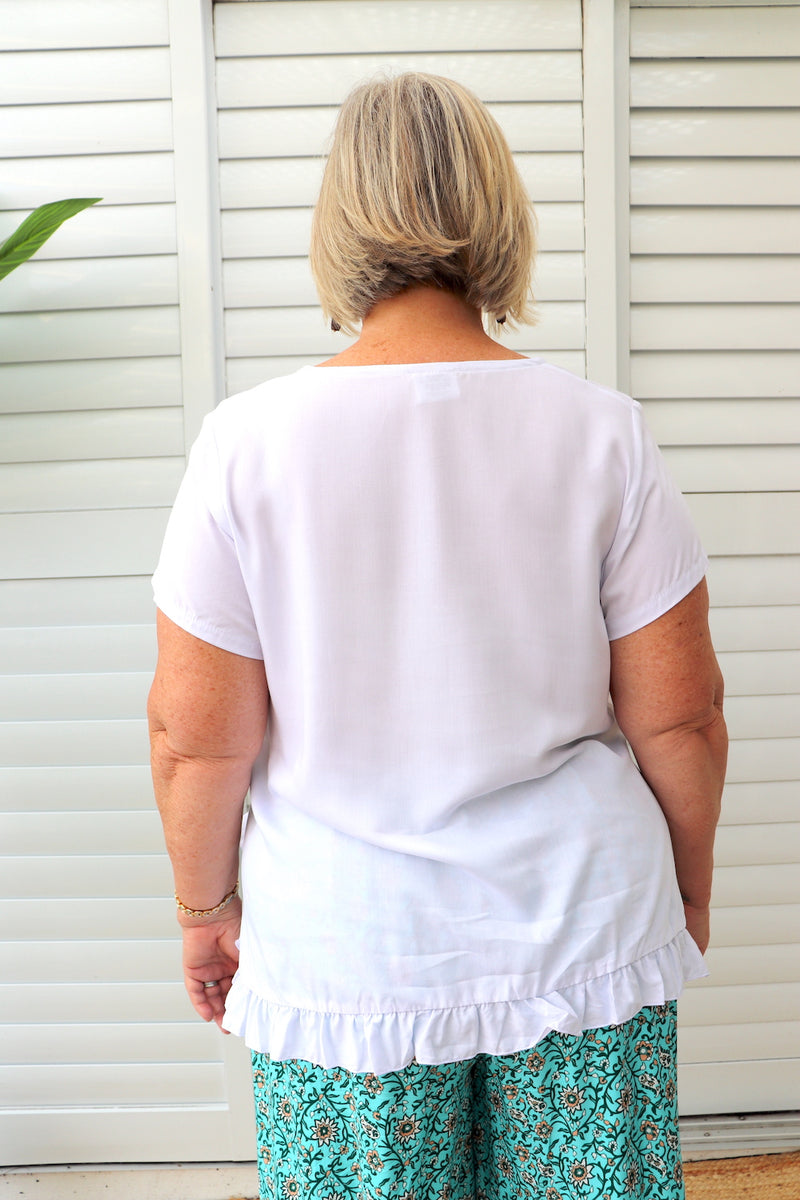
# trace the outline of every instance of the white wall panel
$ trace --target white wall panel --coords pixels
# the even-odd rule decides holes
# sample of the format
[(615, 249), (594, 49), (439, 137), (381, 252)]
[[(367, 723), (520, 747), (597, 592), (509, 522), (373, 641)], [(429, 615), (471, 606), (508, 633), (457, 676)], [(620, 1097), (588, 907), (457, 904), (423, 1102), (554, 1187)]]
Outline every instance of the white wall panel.
[[(101, 906), (96, 899), (61, 899), (56, 906), (50, 900), (34, 899), (0, 901), (0, 921), (9, 938), (15, 941), (55, 941), (68, 943), (77, 939), (106, 942), (117, 939), (173, 939), (176, 930), (173, 907), (167, 898), (159, 897), (103, 897)], [(15, 1004), (12, 988), (0, 988), (1, 1010), (14, 1020), (52, 1020), (61, 1008), (54, 1007), (56, 1000), (48, 1002), (46, 997), (38, 1001), (36, 1009), (31, 1008), (28, 1017), (11, 1016), (8, 1005)], [(92, 1020), (90, 1014), (80, 1015), (79, 999), (86, 998), (86, 989), (81, 989), (81, 996), (75, 1001), (71, 980), (61, 980), (54, 963), (54, 972), (49, 986), (70, 1004), (70, 1013), (64, 1012), (64, 1020)], [(102, 994), (97, 1000), (99, 1020), (132, 1019), (133, 1007), (117, 1017), (108, 1006), (104, 1011)], [(182, 1001), (184, 1008), (188, 1001), (178, 975), (172, 974), (169, 985), (175, 999)], [(155, 1016), (159, 1020), (181, 1019), (181, 1005), (173, 1004), (174, 1015)], [(14, 1013), (24, 1012), (24, 1007), (15, 1007)]]
[(800, 177), (795, 147), (800, 137), (800, 5), (713, 7), (701, 3), (631, 9), (631, 374), (634, 393), (644, 400), (649, 421), (688, 500), (710, 554), (711, 624), (727, 683), (726, 715), (732, 740), (716, 853), (709, 980), (690, 990), (681, 1003), (680, 1084), (683, 1113), (771, 1110), (796, 1105), (798, 1026), (798, 784), (800, 776), (800, 562), (798, 484), (800, 477), (800, 357), (798, 347), (800, 276)]
[(109, 613), (113, 613), (117, 621), (123, 624), (144, 626), (152, 624), (153, 600), (150, 579), (146, 575), (102, 578), (49, 580), (46, 588), (41, 587), (38, 580), (13, 580), (0, 582), (0, 612), (7, 626), (56, 626), (60, 624), (78, 626), (107, 623)]
[(27, 157), (46, 158), (51, 155), (84, 155), (96, 153), (130, 153), (168, 150), (172, 148), (171, 108), (169, 101), (144, 101), (89, 104), (23, 105), (15, 108), (13, 120), (7, 122), (3, 133), (9, 157)]
[(64, 1065), (78, 1061), (93, 1064), (113, 1063), (128, 1064), (151, 1061), (168, 1061), (176, 1064), (189, 1063), (218, 1053), (219, 1034), (215, 1027), (199, 1023), (140, 1024), (130, 1023), (51, 1025), (41, 1023), (14, 1026), (14, 1038), (0, 1033), (0, 1055), (11, 1065), (24, 1065), (36, 1054), (38, 1046), (43, 1057), (55, 1065)]
[[(17, 982), (24, 985), (47, 984), (56, 973), (63, 983), (107, 982), (172, 981), (180, 974), (181, 944), (179, 937), (159, 939), (95, 940), (9, 941), (4, 944), (4, 978), (7, 984)], [(207, 1029), (204, 1025), (192, 1025), (193, 1029)], [(170, 912), (170, 934), (172, 924)]]

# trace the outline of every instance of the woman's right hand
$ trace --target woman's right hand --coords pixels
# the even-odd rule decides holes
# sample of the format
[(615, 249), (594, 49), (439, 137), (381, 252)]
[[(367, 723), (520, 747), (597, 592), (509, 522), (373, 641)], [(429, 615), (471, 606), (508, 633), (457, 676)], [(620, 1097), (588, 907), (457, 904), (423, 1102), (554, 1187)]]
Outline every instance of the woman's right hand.
[(701, 953), (705, 954), (710, 938), (710, 914), (708, 906), (698, 908), (684, 901), (684, 907), (687, 930), (695, 941)]
[(214, 1021), (221, 1029), (226, 1000), (239, 959), (239, 952), (236, 943), (240, 933), (241, 917), (241, 899), (236, 896), (225, 911), (214, 918), (192, 918), (180, 913), (179, 919), (183, 932), (183, 965), (185, 986), (193, 1007), (205, 1021)]

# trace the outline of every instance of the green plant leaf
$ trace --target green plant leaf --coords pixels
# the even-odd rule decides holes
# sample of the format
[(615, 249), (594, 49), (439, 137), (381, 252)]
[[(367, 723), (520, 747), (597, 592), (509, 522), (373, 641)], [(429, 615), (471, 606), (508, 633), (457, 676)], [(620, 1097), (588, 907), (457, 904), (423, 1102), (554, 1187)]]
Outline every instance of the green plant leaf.
[(86, 208), (99, 202), (100, 198), (84, 199), (61, 200), (40, 206), (30, 214), (0, 247), (0, 280), (34, 254), (64, 221)]

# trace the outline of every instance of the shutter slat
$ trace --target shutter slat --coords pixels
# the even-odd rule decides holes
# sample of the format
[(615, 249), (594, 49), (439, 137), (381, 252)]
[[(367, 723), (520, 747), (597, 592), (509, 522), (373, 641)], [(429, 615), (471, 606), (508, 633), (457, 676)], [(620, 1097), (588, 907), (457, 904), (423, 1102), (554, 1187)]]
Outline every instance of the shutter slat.
[(749, 783), (727, 782), (723, 793), (722, 822), (727, 825), (767, 822), (773, 821), (778, 822), (796, 820), (798, 812), (796, 783), (792, 780)]
[[(761, 984), (786, 983), (797, 983), (800, 979), (800, 958), (787, 952), (786, 945), (774, 944), (722, 947), (711, 944), (705, 959), (711, 975), (697, 985), (709, 988), (742, 984), (746, 985), (751, 981), (757, 981)], [(753, 1014), (753, 1019), (757, 1019), (757, 1014)]]
[(148, 576), (133, 576), (124, 578), (65, 579), (57, 580), (13, 580), (0, 582), (0, 608), (7, 626), (82, 626), (103, 624), (113, 612), (115, 621), (130, 625), (151, 625), (154, 613), (151, 583)]
[(36, 721), (99, 719), (104, 718), (112, 720), (140, 717), (144, 711), (152, 678), (149, 672), (106, 672), (100, 673), (0, 675), (0, 720)]
[(95, 154), (7, 159), (3, 165), (3, 192), (5, 205), (10, 209), (29, 210), (41, 204), (69, 196), (102, 196), (106, 204), (121, 205), (174, 202), (174, 174), (172, 154), (167, 152), (128, 154), (103, 153), (99, 147)]
[(631, 151), (636, 155), (672, 157), (794, 156), (800, 137), (800, 111), (776, 109), (765, 122), (763, 110), (746, 111), (705, 108), (701, 110), (667, 109), (637, 111), (632, 114), (630, 124)]
[(680, 1064), (701, 1063), (714, 1063), (718, 1061), (735, 1061), (743, 1059), (784, 1059), (788, 1057), (800, 1057), (800, 1025), (795, 1021), (778, 1021), (706, 1027), (681, 1027), (679, 1042), (679, 1060)]
[(788, 694), (796, 690), (800, 681), (800, 650), (782, 650), (778, 651), (726, 653), (718, 654), (719, 663), (725, 678), (725, 697)]
[(2, 320), (8, 336), (0, 350), (0, 362), (39, 362), (98, 358), (173, 355), (180, 354), (179, 312), (176, 305), (172, 307), (125, 308), (72, 312), (5, 314)]
[[(153, 807), (148, 811), (87, 812), (79, 810), (59, 813), (47, 812), (20, 812), (0, 814), (0, 842), (6, 854), (30, 855), (81, 854), (115, 854), (121, 846), (130, 854), (162, 853), (165, 846), (158, 812)], [(149, 676), (133, 676), (145, 694), (149, 683)], [(97, 681), (102, 680), (102, 676), (88, 676), (89, 686), (94, 685), (102, 698), (103, 689), (97, 688)]]
[(0, 659), (8, 673), (38, 673), (138, 671), (150, 671), (155, 665), (156, 642), (154, 621), (144, 624), (117, 624), (4, 628), (0, 629)]
[[(10, 899), (45, 899), (140, 896), (172, 897), (171, 869), (165, 852), (158, 854), (73, 855), (33, 856), (22, 858), (2, 858), (2, 872), (0, 876), (0, 895)], [(90, 723), (108, 736), (114, 737), (113, 722)], [(115, 723), (133, 726), (136, 722)]]
[(662, 207), (657, 205), (649, 208), (636, 208), (631, 211), (631, 250), (634, 255), (642, 254), (659, 255), (685, 254), (712, 255), (796, 254), (800, 245), (800, 211), (795, 207)]
[(491, 5), (470, 5), (467, 11), (459, 0), (438, 0), (434, 11), (428, 6), (409, 6), (401, 0), (372, 0), (369, 5), (356, 7), (347, 0), (287, 0), (278, 6), (263, 0), (215, 6), (215, 42), (218, 57), (258, 55), (348, 54), (356, 44), (366, 53), (412, 51), (506, 50), (510, 45), (535, 46), (539, 49), (581, 49), (580, 5), (559, 0), (493, 0)]
[(135, 458), (124, 460), (0, 465), (0, 512), (66, 511), (73, 510), (172, 506), (184, 472), (185, 460), (181, 458)]
[(793, 821), (771, 824), (726, 825), (719, 828), (715, 845), (715, 864), (719, 867), (757, 865), (775, 863), (792, 863), (800, 858), (800, 822)]
[(648, 426), (661, 446), (685, 446), (694, 447), (743, 445), (751, 447), (760, 443), (776, 447), (782, 442), (800, 442), (800, 400), (777, 400), (773, 399), (743, 400), (694, 399), (690, 400), (649, 400), (644, 403)]
[(666, 160), (654, 158), (638, 158), (631, 163), (631, 204), (636, 205), (654, 204), (661, 207), (667, 204), (686, 205), (725, 206), (751, 205), (756, 206), (793, 205), (800, 189), (800, 162), (782, 159), (692, 159), (683, 157)]
[[(56, 977), (63, 983), (162, 981), (173, 982), (182, 975), (180, 939), (94, 940), (88, 941), (77, 940), (6, 942), (2, 944), (5, 983), (46, 984)], [(33, 1061), (41, 1059), (41, 1053), (33, 1053)], [(69, 1029), (67, 1025), (57, 1025), (58, 1030)]]
[(760, 4), (741, 8), (689, 7), (683, 6), (659, 11), (651, 8), (632, 7), (630, 29), (631, 55), (635, 58), (691, 58), (713, 59), (717, 57), (783, 57), (789, 54), (800, 54), (800, 14), (796, 5), (784, 8), (771, 7), (767, 20)]
[(180, 360), (176, 357), (154, 357), (141, 356), (134, 360), (109, 358), (100, 360), (44, 363), (20, 363), (0, 365), (0, 390), (4, 397), (4, 406), (9, 413), (70, 411), (86, 409), (122, 409), (138, 407), (175, 407), (181, 402)]
[(45, 414), (33, 413), (0, 417), (0, 442), (6, 462), (35, 462), (126, 457), (140, 457), (149, 454), (169, 456), (182, 455), (184, 439), (181, 408), (157, 408), (153, 409), (123, 409)]
[(169, 31), (166, 6), (162, 0), (116, 0), (112, 6), (99, 4), (94, 0), (71, 0), (68, 7), (60, 0), (25, 0), (24, 4), (5, 5), (3, 15), (3, 42), (8, 49), (34, 51), (50, 47), (57, 49), (86, 47), (168, 45)]
[(666, 64), (651, 61), (631, 63), (630, 82), (632, 108), (667, 108), (687, 107), (704, 109), (728, 106), (740, 108), (744, 98), (748, 107), (780, 108), (800, 105), (800, 82), (795, 64), (791, 60), (770, 62), (767, 69), (756, 59), (747, 61), (712, 58), (697, 62), (687, 59), (674, 59)]
[(38, 312), (112, 308), (121, 310), (150, 305), (178, 305), (177, 257), (173, 255), (146, 256), (142, 255), (122, 258), (88, 258), (33, 261), (12, 276), (0, 297), (0, 313)]
[(800, 446), (778, 445), (774, 446), (711, 447), (705, 446), (666, 447), (664, 454), (671, 473), (679, 488), (684, 492), (797, 491), (800, 475)]
[(763, 304), (695, 304), (682, 305), (672, 304), (633, 304), (631, 310), (631, 346), (633, 350), (665, 350), (768, 349), (783, 350), (800, 348), (800, 305), (775, 303)]
[[(718, 606), (779, 605), (789, 605), (795, 602), (800, 592), (800, 556), (771, 556), (763, 555), (758, 557), (756, 571), (752, 560), (739, 557), (717, 557), (710, 560), (709, 579), (715, 602)], [(761, 647), (767, 649), (781, 649), (784, 647)], [(733, 647), (729, 649), (745, 649), (749, 647)]]
[(88, 155), (101, 151), (106, 155), (172, 150), (171, 102), (138, 100), (134, 102), (120, 101), (115, 103), (54, 105), (23, 105), (14, 108), (13, 119), (4, 119), (4, 141), (9, 157), (29, 157), (47, 161), (50, 155)]
[(710, 554), (795, 554), (800, 552), (800, 493), (749, 493), (718, 495), (694, 495), (687, 497), (689, 505), (707, 550)]
[(776, 983), (720, 986), (715, 988), (710, 981), (699, 981), (688, 986), (681, 998), (681, 1026), (718, 1026), (747, 1023), (751, 1021), (778, 1021), (795, 1019), (800, 992), (800, 987), (794, 983)]
[(779, 864), (720, 867), (715, 868), (713, 890), (715, 907), (752, 905), (757, 903), (772, 904), (789, 904), (796, 900), (800, 886), (800, 863), (783, 863)]
[[(681, 302), (692, 304), (703, 302), (743, 303), (793, 301), (800, 300), (800, 255), (681, 255), (654, 254), (634, 257), (631, 264), (631, 298), (634, 303), (672, 303)], [(796, 246), (800, 251), (800, 238)]]
[(74, 1065), (52, 1064), (1, 1067), (0, 1072), (0, 1088), (6, 1105), (12, 1108), (30, 1106), (91, 1106), (151, 1104), (156, 1095), (161, 1105), (222, 1103), (226, 1098), (222, 1064), (184, 1063), (171, 1063), (167, 1071), (162, 1063), (114, 1063), (112, 1070), (109, 1064), (82, 1064), (78, 1072)]
[(338, 105), (353, 86), (378, 73), (397, 73), (411, 69), (456, 79), (478, 95), (485, 103), (580, 100), (582, 92), (581, 57), (578, 51), (538, 51), (519, 50), (510, 52), (447, 53), (402, 55), (394, 54), (306, 54), (288, 57), (270, 56), (268, 71), (261, 58), (255, 57), (220, 58), (217, 63), (217, 100), (220, 109), (317, 105)]
[[(13, 929), (17, 941), (58, 941), (65, 944), (75, 939), (106, 942), (119, 939), (173, 939), (176, 927), (173, 900), (160, 897), (104, 897), (101, 905), (96, 898), (48, 900), (38, 899), (0, 900), (0, 920), (4, 929)], [(40, 1002), (26, 1017), (24, 1007), (11, 1010), (13, 990), (0, 986), (0, 1004), (10, 1020), (52, 1020), (53, 1006)], [(134, 1009), (107, 1009), (106, 1015), (100, 1006), (96, 1011), (98, 1020), (129, 1020)], [(90, 1015), (81, 1015), (79, 1007), (65, 1011), (59, 1006), (57, 1010), (64, 1020), (91, 1020)], [(68, 981), (62, 988), (63, 997), (71, 1005), (75, 993)], [(142, 1019), (177, 1019), (161, 1010), (162, 1016), (142, 1013)], [(35, 1004), (39, 994), (35, 990), (30, 995)], [(59, 987), (57, 980), (50, 984), (56, 992)], [(183, 991), (182, 984), (176, 994)]]
[(151, 574), (155, 568), (169, 513), (165, 508), (57, 513), (29, 513), (0, 516), (0, 576), (4, 578), (59, 578), (73, 576)]
[[(731, 783), (794, 780), (800, 775), (800, 738), (740, 739), (730, 743), (727, 777)], [(785, 897), (776, 902), (784, 902)]]
[(745, 945), (760, 945), (768, 943), (795, 943), (800, 922), (800, 903), (778, 905), (734, 906), (716, 909), (712, 912), (712, 945), (717, 948)]
[(635, 351), (631, 356), (632, 389), (638, 399), (674, 399), (699, 397), (738, 398), (797, 396), (797, 354), (793, 351), (686, 351)]
[(138, 1024), (132, 1022), (120, 1024), (18, 1024), (0, 1027), (0, 1057), (10, 1065), (47, 1062), (57, 1066), (80, 1063), (82, 1073), (86, 1064), (113, 1064), (156, 1063), (175, 1064), (179, 1072), (183, 1063), (220, 1062), (219, 1044), (215, 1028), (199, 1022)]
[[(36, 258), (28, 265), (51, 259), (85, 259), (108, 257), (175, 254), (177, 247), (174, 207), (169, 204), (135, 205), (110, 205), (103, 203), (79, 213), (61, 226), (36, 253)], [(0, 241), (10, 235), (27, 215), (27, 211), (0, 212)]]
[(688, 1064), (678, 1068), (678, 1087), (681, 1115), (723, 1113), (731, 1111), (731, 1104), (735, 1103), (737, 1112), (766, 1112), (797, 1108), (797, 1081), (800, 1063), (793, 1059), (780, 1060)]
[(710, 616), (710, 622), (714, 643), (718, 650), (775, 650), (800, 649), (800, 606), (794, 605), (765, 606), (713, 607)]
[(81, 765), (77, 767), (43, 766), (18, 768), (0, 767), (0, 812), (26, 809), (31, 811), (62, 812), (89, 810), (102, 812), (130, 809), (151, 810), (153, 805), (152, 785), (148, 765), (114, 765), (106, 767)]
[(3, 53), (3, 73), (0, 77), (0, 104), (41, 104), (63, 102), (146, 100), (165, 100), (170, 98), (170, 61), (167, 47), (151, 48), (140, 46), (121, 49), (30, 51), (23, 53)]

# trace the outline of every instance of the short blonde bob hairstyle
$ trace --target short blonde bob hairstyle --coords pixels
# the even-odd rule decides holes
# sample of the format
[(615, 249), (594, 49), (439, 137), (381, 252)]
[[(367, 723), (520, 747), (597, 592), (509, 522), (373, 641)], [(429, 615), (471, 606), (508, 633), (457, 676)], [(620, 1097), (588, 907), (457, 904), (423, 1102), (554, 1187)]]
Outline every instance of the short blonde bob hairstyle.
[(377, 302), (418, 283), (438, 286), (462, 295), (468, 303), (488, 314), (492, 329), (504, 317), (510, 324), (534, 322), (530, 279), (535, 251), (535, 217), (501, 129), (482, 102), (461, 84), (438, 76), (411, 72), (363, 83), (351, 92), (340, 110), (312, 223), (310, 258), (312, 272), (325, 316), (348, 333), (356, 333), (358, 324)]

